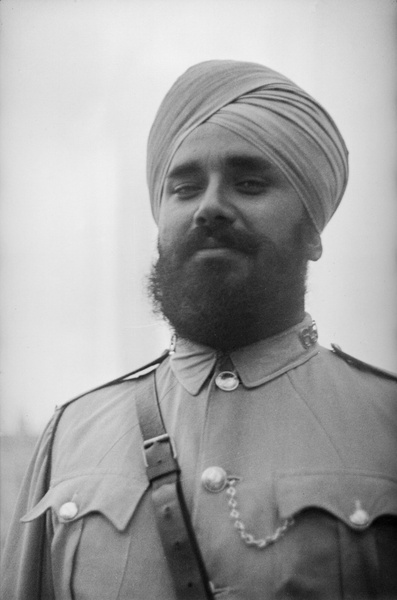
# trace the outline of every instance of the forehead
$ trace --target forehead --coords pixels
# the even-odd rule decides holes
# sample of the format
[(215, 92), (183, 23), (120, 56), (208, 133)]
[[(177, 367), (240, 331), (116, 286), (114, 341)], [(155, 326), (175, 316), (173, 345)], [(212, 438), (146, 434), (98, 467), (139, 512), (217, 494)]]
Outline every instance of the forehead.
[(249, 142), (245, 140), (235, 133), (223, 127), (213, 123), (204, 123), (187, 136), (175, 153), (168, 170), (167, 178), (175, 176), (190, 168), (208, 168), (226, 167), (264, 170), (272, 168), (271, 163), (262, 152)]

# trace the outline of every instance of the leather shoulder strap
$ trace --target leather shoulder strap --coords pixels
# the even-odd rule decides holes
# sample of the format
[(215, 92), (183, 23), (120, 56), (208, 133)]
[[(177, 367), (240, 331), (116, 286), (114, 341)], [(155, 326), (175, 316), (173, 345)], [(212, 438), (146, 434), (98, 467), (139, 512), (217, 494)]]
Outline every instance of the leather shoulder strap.
[(212, 590), (198, 543), (191, 523), (180, 480), (180, 470), (173, 441), (166, 431), (156, 391), (155, 373), (153, 372), (137, 381), (137, 412), (143, 440), (143, 446), (148, 478), (150, 482), (156, 521), (178, 600), (213, 600)]

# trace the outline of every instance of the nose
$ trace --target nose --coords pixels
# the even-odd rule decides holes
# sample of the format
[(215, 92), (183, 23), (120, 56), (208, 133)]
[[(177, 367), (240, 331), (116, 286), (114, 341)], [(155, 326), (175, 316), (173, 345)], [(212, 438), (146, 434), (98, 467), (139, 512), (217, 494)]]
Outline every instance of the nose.
[(233, 223), (236, 218), (235, 210), (228, 192), (225, 185), (220, 181), (211, 181), (208, 185), (201, 197), (199, 205), (194, 215), (194, 224), (200, 226), (219, 226)]

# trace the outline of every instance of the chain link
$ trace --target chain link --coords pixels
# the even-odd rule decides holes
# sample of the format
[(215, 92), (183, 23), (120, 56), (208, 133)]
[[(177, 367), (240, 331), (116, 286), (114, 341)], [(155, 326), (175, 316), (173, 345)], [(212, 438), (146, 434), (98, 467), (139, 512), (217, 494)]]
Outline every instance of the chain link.
[(294, 523), (294, 518), (287, 518), (282, 525), (278, 527), (272, 535), (269, 535), (264, 538), (256, 539), (252, 534), (247, 532), (245, 525), (240, 518), (240, 514), (236, 497), (236, 491), (235, 484), (238, 479), (228, 479), (226, 493), (229, 497), (228, 502), (230, 509), (230, 516), (234, 521), (234, 526), (238, 532), (242, 540), (249, 546), (255, 546), (259, 549), (263, 549), (279, 540)]

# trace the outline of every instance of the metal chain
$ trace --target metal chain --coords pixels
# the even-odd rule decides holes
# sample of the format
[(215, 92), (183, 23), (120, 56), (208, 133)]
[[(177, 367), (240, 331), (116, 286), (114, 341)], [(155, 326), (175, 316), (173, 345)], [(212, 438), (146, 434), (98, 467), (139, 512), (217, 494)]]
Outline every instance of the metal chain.
[(263, 549), (268, 546), (276, 542), (279, 538), (283, 536), (288, 529), (294, 524), (294, 518), (287, 518), (282, 525), (276, 529), (273, 534), (257, 540), (252, 534), (247, 532), (245, 525), (240, 518), (240, 513), (237, 508), (238, 504), (236, 498), (236, 489), (235, 487), (236, 479), (228, 479), (226, 493), (229, 497), (228, 504), (231, 509), (230, 516), (234, 521), (234, 525), (243, 541), (249, 546), (255, 546), (259, 549)]

